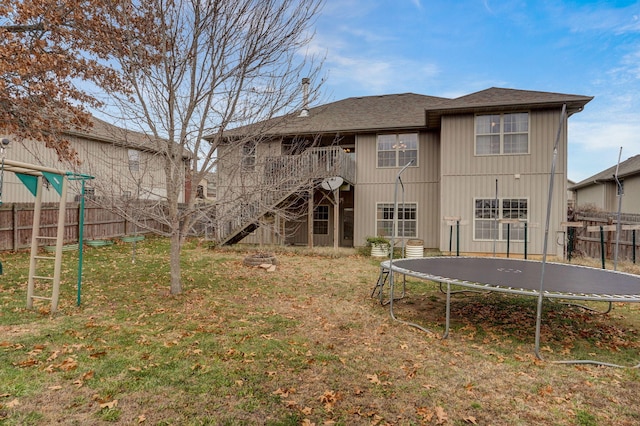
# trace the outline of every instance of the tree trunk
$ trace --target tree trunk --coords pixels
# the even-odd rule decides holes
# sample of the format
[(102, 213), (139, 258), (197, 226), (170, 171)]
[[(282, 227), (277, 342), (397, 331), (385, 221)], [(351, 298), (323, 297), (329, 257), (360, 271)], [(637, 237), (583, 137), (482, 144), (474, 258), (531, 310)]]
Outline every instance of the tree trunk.
[(180, 235), (179, 229), (175, 229), (171, 236), (170, 255), (170, 276), (171, 280), (170, 289), (170, 294), (179, 294), (182, 292), (181, 277), (181, 268), (180, 259), (182, 243)]

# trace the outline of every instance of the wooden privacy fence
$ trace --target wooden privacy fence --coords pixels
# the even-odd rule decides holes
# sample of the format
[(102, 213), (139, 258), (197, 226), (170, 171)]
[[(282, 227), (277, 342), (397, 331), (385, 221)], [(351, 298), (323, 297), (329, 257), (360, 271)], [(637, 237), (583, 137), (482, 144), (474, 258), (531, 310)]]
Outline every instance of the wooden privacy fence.
[[(0, 251), (18, 250), (30, 247), (31, 241), (34, 207), (34, 203), (11, 203), (0, 205)], [(134, 224), (114, 212), (91, 203), (86, 203), (84, 221), (84, 240), (115, 238), (133, 234), (135, 232), (141, 233), (150, 232), (140, 228), (136, 229)], [(80, 203), (67, 203), (65, 219), (64, 243), (78, 243), (79, 227)], [(58, 203), (43, 203), (39, 235), (55, 237), (57, 229)], [(161, 229), (162, 225), (149, 219), (144, 225), (150, 228), (155, 229)]]
[[(613, 260), (615, 256), (616, 240), (618, 245), (618, 261), (637, 261), (640, 256), (640, 214), (620, 214), (620, 235), (617, 239), (617, 213), (605, 212), (590, 212), (586, 213), (576, 212), (574, 216), (575, 223), (569, 222), (566, 228), (567, 254), (573, 256), (581, 255), (593, 258), (604, 258)], [(604, 252), (602, 246), (604, 242)]]

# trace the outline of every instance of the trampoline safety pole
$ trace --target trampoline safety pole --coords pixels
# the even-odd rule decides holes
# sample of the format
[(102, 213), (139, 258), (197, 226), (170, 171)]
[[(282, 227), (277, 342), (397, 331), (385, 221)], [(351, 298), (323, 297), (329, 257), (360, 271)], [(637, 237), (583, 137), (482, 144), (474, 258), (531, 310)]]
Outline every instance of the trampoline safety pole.
[(460, 220), (457, 220), (456, 223), (456, 256), (460, 256)]
[(558, 147), (566, 115), (566, 104), (563, 104), (559, 120), (559, 124), (554, 145), (549, 181), (549, 187), (547, 203), (545, 226), (544, 234), (542, 259), (540, 277), (540, 283), (538, 295), (536, 314), (535, 343), (535, 356), (539, 359), (543, 359), (540, 353), (540, 340), (542, 316), (542, 310), (544, 289), (545, 273), (547, 259), (549, 232), (553, 194), (556, 165), (558, 153)]
[(632, 259), (634, 265), (636, 262), (636, 229), (632, 230)]
[(527, 258), (528, 252), (527, 254), (528, 246), (527, 242), (528, 240), (528, 225), (526, 221), (524, 224), (524, 257), (525, 261)]
[(510, 223), (507, 223), (507, 240), (506, 257), (509, 258), (510, 256)]

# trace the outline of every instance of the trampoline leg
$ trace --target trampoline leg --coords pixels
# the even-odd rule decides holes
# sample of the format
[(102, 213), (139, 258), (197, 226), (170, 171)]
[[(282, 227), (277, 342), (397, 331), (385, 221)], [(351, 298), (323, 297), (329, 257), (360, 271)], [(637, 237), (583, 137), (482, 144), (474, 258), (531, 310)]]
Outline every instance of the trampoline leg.
[(376, 294), (376, 290), (378, 293), (378, 295), (381, 303), (383, 303), (383, 290), (385, 283), (388, 279), (389, 271), (387, 271), (381, 268), (379, 276), (376, 284), (373, 289), (370, 297), (372, 297), (373, 298)]
[(448, 282), (447, 284), (446, 303), (446, 312), (445, 331), (442, 337), (444, 339), (448, 338), (449, 333), (450, 319), (450, 313), (451, 291), (451, 286)]

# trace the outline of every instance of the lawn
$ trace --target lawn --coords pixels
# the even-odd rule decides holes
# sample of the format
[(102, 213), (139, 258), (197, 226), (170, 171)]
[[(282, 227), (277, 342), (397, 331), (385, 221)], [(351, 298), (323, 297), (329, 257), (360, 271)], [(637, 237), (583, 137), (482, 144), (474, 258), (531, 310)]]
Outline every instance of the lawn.
[[(390, 319), (389, 309), (370, 296), (378, 275), (378, 261), (353, 251), (277, 249), (278, 265), (274, 272), (242, 265), (249, 248), (211, 250), (195, 241), (186, 244), (183, 259), (183, 294), (174, 297), (168, 294), (168, 241), (150, 238), (136, 245), (134, 263), (131, 243), (85, 249), (81, 307), (76, 306), (77, 253), (66, 252), (59, 311), (53, 316), (43, 301), (32, 310), (25, 309), (29, 253), (0, 253), (5, 275), (0, 276), (0, 425), (94, 424), (205, 425), (445, 425), (640, 425), (640, 371), (588, 365), (560, 365), (550, 361), (571, 358), (595, 358), (634, 366), (640, 358), (640, 305), (616, 304), (609, 315), (597, 315), (575, 307), (545, 302), (541, 346), (545, 361), (533, 356), (536, 299), (494, 294), (457, 295), (452, 302), (452, 330), (449, 339), (442, 339), (445, 300), (435, 284), (409, 280), (406, 297), (394, 303), (395, 316), (435, 331), (429, 334)], [(624, 265), (637, 273), (634, 265)]]

